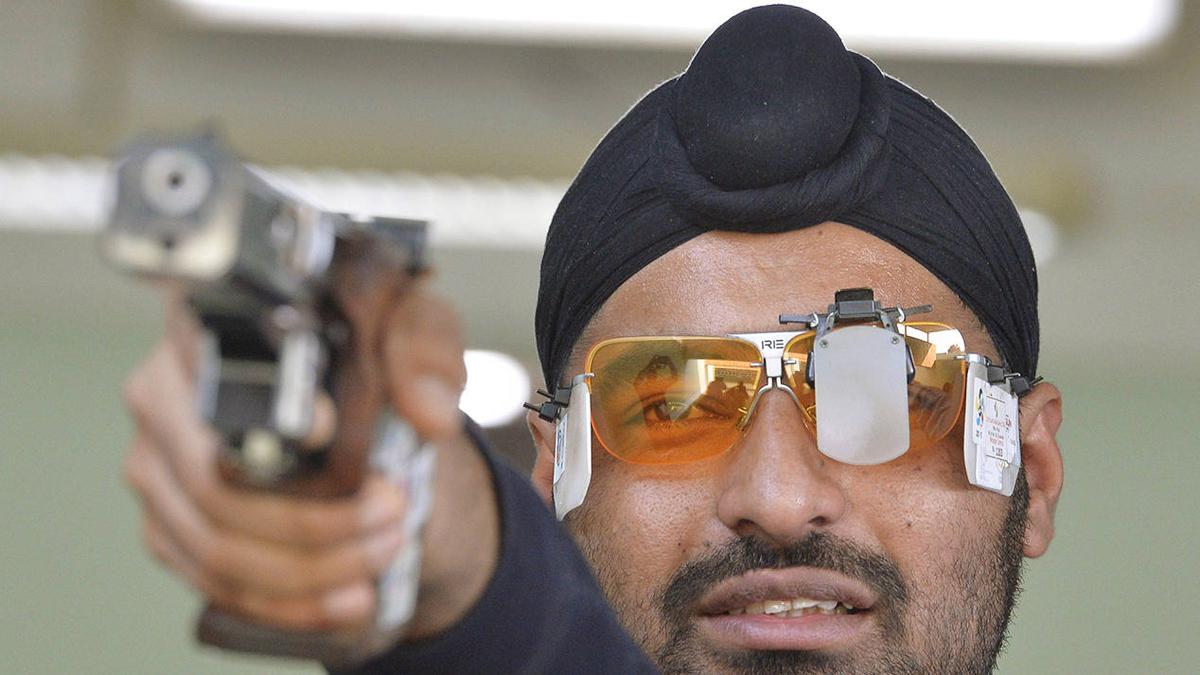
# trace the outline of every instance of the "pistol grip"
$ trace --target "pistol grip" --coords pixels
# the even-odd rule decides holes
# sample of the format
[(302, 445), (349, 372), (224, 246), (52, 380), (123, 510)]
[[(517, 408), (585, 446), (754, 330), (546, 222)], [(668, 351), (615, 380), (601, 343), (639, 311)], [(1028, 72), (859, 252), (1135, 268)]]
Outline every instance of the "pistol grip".
[(241, 652), (319, 661), (329, 667), (345, 667), (352, 666), (366, 659), (386, 636), (341, 632), (287, 630), (266, 626), (209, 605), (204, 610), (197, 623), (196, 632), (199, 641), (219, 648)]

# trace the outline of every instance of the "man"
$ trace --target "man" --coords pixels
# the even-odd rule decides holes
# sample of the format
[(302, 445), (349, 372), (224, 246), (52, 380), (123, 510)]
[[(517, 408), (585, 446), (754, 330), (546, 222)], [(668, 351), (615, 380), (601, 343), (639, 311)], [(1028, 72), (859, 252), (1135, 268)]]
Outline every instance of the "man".
[[(363, 672), (470, 672), (990, 672), (1002, 645), (1024, 556), (1037, 557), (1049, 546), (1063, 471), (1056, 438), (1062, 401), (1053, 385), (1033, 381), (1037, 352), (1036, 276), (1029, 247), (1011, 202), (969, 137), (934, 104), (843, 47), (834, 30), (805, 10), (774, 5), (738, 14), (709, 37), (684, 74), (659, 86), (634, 107), (602, 141), (563, 200), (547, 239), (537, 317), (538, 347), (552, 400), (529, 415), (538, 454), (532, 486), (563, 519), (587, 566), (513, 472), (475, 451), (451, 414), (461, 375), (457, 348), (445, 345), (446, 314), (420, 289), (380, 308), (345, 300), (361, 340), (363, 387), (389, 399), (441, 451), (435, 508), (425, 538), (421, 599), (407, 639), (362, 667)], [(212, 435), (191, 414), (186, 397), (192, 328), (179, 315), (161, 348), (131, 380), (127, 394), (140, 429), (126, 469), (146, 505), (148, 546), (213, 602), (270, 624), (330, 630), (361, 625), (375, 605), (370, 581), (404, 543), (396, 535), (403, 495), (377, 480), (347, 503), (319, 505), (231, 490), (212, 477)], [(1004, 364), (977, 392), (1019, 400), (1019, 454), (996, 465), (993, 485), (965, 446), (965, 362)], [(901, 392), (905, 422), (882, 424), (891, 403), (847, 409), (836, 404), (835, 358), (816, 354), (855, 330), (882, 345), (859, 352), (901, 369), (877, 387)], [(869, 301), (864, 286), (875, 294), (870, 318), (855, 322), (848, 303)], [(919, 334), (901, 310), (931, 304)], [(690, 390), (684, 369), (696, 362), (710, 368)], [(568, 428), (578, 428), (598, 450), (587, 458)], [(765, 350), (776, 340), (805, 346), (774, 357)], [(949, 364), (957, 374), (932, 387), (932, 370)], [(962, 336), (953, 346), (934, 345), (934, 330)], [(800, 326), (780, 325), (780, 314), (812, 315)], [(677, 359), (673, 349), (709, 349), (703, 357)], [(845, 328), (830, 331), (833, 299)], [(898, 449), (881, 462), (881, 445)]]

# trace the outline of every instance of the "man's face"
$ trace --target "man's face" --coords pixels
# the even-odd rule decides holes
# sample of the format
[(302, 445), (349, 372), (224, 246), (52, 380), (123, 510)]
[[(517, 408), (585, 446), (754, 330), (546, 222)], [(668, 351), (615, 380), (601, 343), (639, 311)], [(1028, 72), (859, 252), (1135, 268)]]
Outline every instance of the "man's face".
[[(624, 625), (666, 672), (989, 672), (1001, 643), (1019, 573), (1026, 485), (1011, 499), (969, 485), (964, 472), (960, 430), (936, 445), (879, 466), (851, 466), (831, 460), (819, 453), (796, 405), (785, 392), (765, 392), (749, 428), (738, 444), (719, 457), (688, 464), (649, 466), (620, 462), (595, 443), (593, 478), (585, 502), (566, 520)], [(920, 318), (960, 328), (969, 350), (998, 358), (988, 335), (954, 293), (913, 260), (881, 240), (844, 225), (828, 224), (773, 236), (710, 232), (673, 250), (624, 283), (596, 315), (572, 355), (566, 374), (580, 373), (588, 349), (598, 341), (622, 335), (705, 335), (780, 330), (778, 314), (823, 311), (838, 288), (871, 287), (886, 306), (934, 305), (933, 313)], [(828, 614), (819, 607), (802, 608), (806, 600), (842, 602)], [(787, 614), (776, 601), (792, 603)]]

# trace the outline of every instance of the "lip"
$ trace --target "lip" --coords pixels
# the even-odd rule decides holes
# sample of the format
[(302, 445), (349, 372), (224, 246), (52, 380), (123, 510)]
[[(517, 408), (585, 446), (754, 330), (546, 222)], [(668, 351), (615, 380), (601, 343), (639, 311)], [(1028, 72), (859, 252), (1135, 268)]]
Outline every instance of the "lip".
[[(721, 582), (706, 594), (695, 607), (698, 628), (717, 646), (741, 650), (831, 650), (849, 647), (867, 634), (873, 623), (873, 608), (878, 600), (876, 594), (864, 584), (832, 571), (806, 567), (795, 567), (775, 570), (758, 570)], [(855, 614), (807, 614), (795, 617), (760, 614), (726, 614), (731, 610), (761, 601), (796, 597), (837, 601), (855, 607)]]

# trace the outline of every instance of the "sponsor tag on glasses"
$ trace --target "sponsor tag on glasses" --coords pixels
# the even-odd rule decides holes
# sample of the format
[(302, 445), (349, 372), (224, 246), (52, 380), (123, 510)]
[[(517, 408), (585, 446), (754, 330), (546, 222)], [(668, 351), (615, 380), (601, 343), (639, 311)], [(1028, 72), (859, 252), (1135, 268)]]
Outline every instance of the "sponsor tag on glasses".
[(965, 431), (964, 451), (968, 474), (971, 484), (1010, 495), (1020, 465), (1018, 398), (998, 384), (989, 383), (974, 367), (968, 375), (968, 383), (966, 413), (968, 417)]

